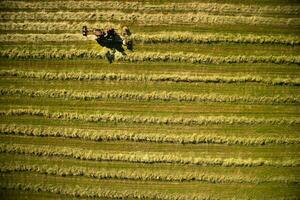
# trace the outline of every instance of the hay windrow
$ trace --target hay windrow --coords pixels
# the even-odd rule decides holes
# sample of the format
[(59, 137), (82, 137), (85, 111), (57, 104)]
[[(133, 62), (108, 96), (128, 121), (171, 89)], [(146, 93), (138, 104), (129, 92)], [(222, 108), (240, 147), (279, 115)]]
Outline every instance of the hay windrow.
[(6, 21), (11, 20), (23, 22), (28, 20), (33, 21), (47, 21), (51, 22), (56, 21), (70, 21), (74, 22), (91, 21), (95, 22), (96, 21), (123, 22), (130, 23), (128, 22), (143, 24), (150, 24), (154, 25), (161, 24), (168, 24), (172, 25), (177, 24), (214, 24), (225, 25), (240, 24), (257, 25), (292, 26), (300, 26), (300, 18), (286, 18), (272, 17), (250, 16), (244, 16), (216, 15), (208, 14), (204, 12), (199, 12), (195, 13), (191, 12), (179, 13), (167, 13), (169, 14), (157, 13), (151, 14), (136, 12), (131, 13), (127, 13), (119, 11), (96, 11), (92, 12), (86, 11), (87, 12), (82, 11), (74, 12), (67, 11), (63, 12), (62, 11), (52, 12), (41, 11), (35, 12), (27, 12), (21, 11), (17, 13), (11, 12), (2, 12), (0, 16), (0, 21)]
[(266, 135), (266, 136), (253, 137), (225, 136), (215, 134), (199, 133), (182, 134), (166, 133), (146, 133), (135, 131), (128, 131), (124, 130), (120, 131), (116, 130), (95, 130), (72, 128), (40, 127), (19, 125), (7, 124), (2, 124), (0, 127), (0, 134), (17, 135), (31, 136), (46, 137), (55, 137), (74, 138), (95, 141), (122, 141), (145, 142), (167, 143), (188, 144), (199, 144), (203, 143), (214, 144), (227, 144), (232, 145), (236, 144), (243, 145), (256, 145), (279, 144), (300, 144), (300, 138), (294, 137), (288, 137), (284, 136), (280, 137), (270, 136)]
[(0, 95), (7, 96), (21, 96), (38, 97), (57, 98), (74, 99), (87, 101), (88, 100), (115, 99), (127, 100), (142, 101), (168, 101), (191, 102), (216, 102), (241, 103), (245, 103), (272, 104), (299, 104), (300, 102), (299, 96), (263, 96), (259, 97), (249, 96), (222, 95), (218, 94), (193, 94), (181, 92), (136, 92), (120, 90), (110, 91), (95, 92), (85, 91), (61, 90), (50, 89), (46, 90), (31, 89), (21, 88), (0, 88)]
[(86, 122), (95, 122), (93, 123), (102, 122), (127, 123), (152, 124), (169, 124), (192, 125), (224, 124), (246, 124), (250, 125), (259, 124), (265, 124), (288, 125), (293, 125), (300, 124), (299, 118), (260, 118), (248, 117), (234, 116), (230, 117), (222, 116), (200, 116), (195, 118), (179, 117), (174, 117), (170, 116), (162, 117), (147, 116), (137, 115), (125, 115), (112, 113), (90, 114), (85, 114), (74, 112), (49, 112), (48, 110), (30, 109), (11, 109), (7, 110), (1, 110), (0, 115), (5, 116), (21, 116), (26, 115), (43, 117), (52, 119), (71, 120), (78, 120)]
[(266, 78), (258, 76), (251, 75), (231, 76), (197, 76), (189, 74), (144, 74), (114, 73), (98, 73), (92, 72), (88, 73), (80, 72), (62, 72), (54, 73), (56, 72), (38, 71), (40, 72), (32, 71), (24, 71), (14, 69), (10, 70), (0, 70), (0, 77), (15, 77), (27, 79), (27, 78), (31, 78), (43, 80), (69, 80), (90, 81), (94, 80), (117, 81), (141, 81), (146, 82), (150, 81), (157, 82), (172, 82), (207, 83), (258, 83), (274, 85), (281, 85), (300, 86), (300, 79), (296, 78), (295, 79), (287, 78)]
[[(288, 55), (280, 56), (252, 56), (254, 55), (246, 56), (242, 55), (220, 56), (207, 55), (192, 53), (186, 53), (180, 52), (176, 53), (168, 52), (164, 53), (156, 52), (134, 52), (127, 55), (128, 56), (123, 56), (118, 54), (115, 59), (116, 61), (137, 62), (167, 62), (190, 63), (197, 64), (201, 63), (206, 64), (238, 63), (263, 63), (286, 64), (300, 64), (300, 56), (292, 56)], [(88, 50), (74, 49), (58, 49), (32, 50), (15, 48), (0, 50), (0, 57), (12, 59), (79, 59), (106, 59), (106, 55), (107, 51)]]

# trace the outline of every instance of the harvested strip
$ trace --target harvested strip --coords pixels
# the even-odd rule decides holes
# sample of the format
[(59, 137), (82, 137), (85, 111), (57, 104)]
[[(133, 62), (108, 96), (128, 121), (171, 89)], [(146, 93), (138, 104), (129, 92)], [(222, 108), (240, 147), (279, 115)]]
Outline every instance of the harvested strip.
[[(68, 167), (73, 168), (75, 167), (87, 169), (84, 171), (96, 169), (94, 171), (105, 169), (108, 171), (120, 171), (120, 167), (125, 171), (134, 173), (137, 172), (148, 174), (155, 174), (159, 175), (163, 171), (168, 174), (170, 179), (178, 177), (182, 174), (187, 180), (177, 180), (180, 181), (190, 181), (188, 174), (195, 177), (199, 177), (203, 175), (202, 177), (211, 177), (211, 180), (199, 179), (198, 181), (213, 183), (263, 183), (272, 182), (283, 183), (286, 179), (285, 183), (298, 183), (300, 179), (296, 176), (299, 171), (299, 168), (290, 167), (286, 168), (268, 167), (228, 167), (216, 166), (212, 167), (210, 166), (188, 165), (174, 165), (158, 163), (146, 164), (122, 162), (100, 162), (80, 160), (57, 157), (41, 157), (26, 155), (27, 156), (21, 155), (5, 153), (0, 153), (0, 162), (8, 164), (11, 166), (22, 164), (40, 166), (52, 166), (64, 168)], [(253, 176), (254, 172), (257, 176)], [(137, 177), (133, 180), (138, 180)], [(162, 180), (161, 178), (156, 180)]]
[(271, 17), (249, 16), (234, 16), (212, 15), (202, 12), (192, 13), (194, 12), (178, 13), (170, 13), (166, 14), (160, 13), (150, 14), (134, 12), (135, 13), (127, 13), (118, 11), (114, 11), (74, 12), (64, 12), (60, 11), (56, 12), (47, 12), (44, 11), (40, 12), (1, 12), (0, 16), (0, 20), (5, 21), (11, 20), (28, 21), (26, 20), (35, 21), (80, 21), (95, 21), (128, 22), (144, 24), (154, 24), (152, 25), (161, 24), (220, 24), (218, 25), (227, 24), (243, 24), (256, 25), (293, 26), (300, 26), (300, 18), (287, 18)]
[(52, 41), (53, 42), (60, 42), (83, 41), (88, 39), (80, 34), (71, 34), (67, 33), (69, 34), (0, 34), (0, 41), (7, 43), (12, 42), (20, 42), (25, 43), (23, 42), (29, 43), (48, 42)]
[(20, 88), (0, 88), (0, 95), (13, 96), (21, 96), (40, 97), (57, 98), (76, 99), (83, 100), (106, 99), (120, 99), (124, 100), (147, 101), (151, 101), (155, 100), (160, 101), (201, 102), (241, 102), (248, 103), (271, 104), (299, 104), (300, 100), (299, 96), (288, 96), (284, 97), (280, 96), (274, 96), (270, 97), (266, 96), (257, 97), (249, 96), (233, 96), (229, 95), (207, 94), (202, 94), (196, 95), (187, 93), (179, 92), (152, 92), (148, 93), (144, 92), (117, 91), (110, 91), (94, 92), (84, 91), (62, 90), (43, 90)]
[(124, 115), (111, 113), (93, 114), (84, 114), (73, 112), (49, 112), (48, 110), (28, 109), (11, 109), (9, 110), (4, 110), (0, 111), (0, 116), (20, 116), (24, 115), (37, 116), (49, 118), (53, 119), (72, 120), (78, 120), (88, 122), (106, 122), (125, 123), (160, 124), (171, 124), (194, 125), (219, 124), (250, 124), (248, 125), (257, 124), (276, 124), (280, 125), (284, 124), (291, 125), (296, 124), (300, 124), (300, 119), (294, 118), (286, 119), (288, 118), (259, 118), (241, 117), (232, 116), (234, 117), (214, 116), (200, 116), (196, 118), (178, 117), (166, 116), (168, 117), (158, 117), (135, 115)]
[(151, 35), (144, 33), (135, 33), (132, 37), (135, 41), (139, 41), (149, 43), (149, 42), (153, 43), (160, 42), (178, 42), (201, 43), (212, 43), (221, 42), (244, 43), (250, 43), (254, 44), (257, 43), (262, 44), (264, 43), (273, 44), (300, 45), (300, 41), (298, 37), (288, 36), (289, 37), (277, 35), (260, 35), (248, 34), (216, 33), (209, 33), (197, 34), (189, 32), (157, 32), (155, 33), (151, 33)]
[[(9, 145), (12, 144), (28, 145), (43, 146), (50, 146), (72, 148), (80, 148), (85, 150), (117, 153), (129, 153), (129, 154), (137, 152), (153, 153), (168, 154), (170, 153), (182, 158), (189, 157), (187, 158), (197, 157), (215, 159), (215, 158), (220, 159), (236, 158), (243, 159), (258, 159), (262, 160), (265, 159), (280, 162), (286, 159), (299, 159), (300, 157), (298, 145), (272, 145), (250, 146), (237, 145), (215, 144), (185, 144), (155, 143), (143, 142), (121, 141), (105, 141), (99, 142), (86, 140), (67, 138), (47, 137), (24, 136), (12, 135), (0, 135), (0, 143)], [(179, 151), (174, 152), (174, 148)]]
[(106, 1), (46, 1), (31, 2), (23, 1), (0, 1), (0, 7), (5, 10), (10, 9), (43, 10), (57, 10), (61, 9), (66, 10), (95, 10), (95, 8), (101, 10), (130, 10), (146, 12), (149, 11), (170, 11), (174, 12), (187, 11), (210, 12), (215, 13), (230, 13), (228, 14), (236, 13), (261, 14), (277, 14), (300, 15), (300, 7), (295, 5), (291, 6), (287, 5), (273, 6), (269, 6), (245, 5), (241, 4), (237, 5), (233, 4), (209, 3), (202, 3), (198, 2), (188, 3), (173, 3), (155, 4), (151, 4), (147, 2), (128, 2)]
[(188, 199), (197, 200), (207, 200), (211, 199), (210, 196), (196, 194), (164, 193), (156, 191), (150, 191), (135, 190), (131, 188), (126, 188), (126, 190), (113, 190), (101, 187), (101, 185), (97, 185), (97, 187), (85, 186), (87, 187), (76, 185), (74, 188), (74, 185), (69, 185), (45, 184), (44, 180), (42, 185), (41, 183), (38, 184), (33, 184), (28, 182), (26, 183), (15, 183), (4, 181), (6, 182), (0, 182), (1, 189), (10, 189), (28, 191), (53, 193), (61, 195), (68, 195), (72, 197), (102, 198), (125, 199), (131, 198), (136, 199), (150, 199), (173, 200), (175, 199), (180, 200)]
[(0, 127), (0, 134), (26, 135), (27, 136), (54, 137), (77, 138), (86, 140), (99, 141), (118, 141), (123, 140), (139, 142), (155, 142), (164, 143), (197, 144), (204, 143), (227, 144), (255, 145), (274, 144), (300, 144), (300, 138), (271, 136), (273, 137), (264, 136), (256, 137), (221, 136), (219, 136), (216, 134), (202, 134), (201, 132), (197, 133), (188, 134), (156, 133), (147, 133), (147, 134), (135, 131), (130, 132), (125, 130), (90, 130), (86, 129), (66, 128), (44, 127), (25, 126), (21, 125), (2, 124)]
[(13, 69), (14, 70), (0, 70), (0, 76), (11, 76), (23, 78), (33, 78), (45, 80), (101, 80), (118, 81), (122, 80), (139, 81), (154, 81), (187, 82), (194, 82), (217, 83), (239, 83), (252, 82), (268, 84), (275, 85), (283, 85), (300, 86), (300, 79), (276, 78), (274, 79), (257, 76), (248, 75), (244, 76), (196, 76), (188, 74), (171, 74), (173, 75), (165, 74), (161, 74), (157, 75), (153, 74), (131, 74), (125, 73), (121, 74), (111, 73), (98, 73), (68, 72), (64, 72), (58, 73), (42, 71), (43, 72), (27, 71), (21, 71)]
[(191, 53), (187, 54), (183, 53), (166, 53), (145, 52), (141, 53), (134, 53), (129, 56), (121, 57), (120, 60), (132, 62), (143, 61), (151, 61), (158, 62), (156, 61), (171, 62), (176, 62), (199, 63), (214, 64), (227, 63), (263, 63), (290, 64), (294, 63), (295, 64), (300, 64), (300, 56), (241, 56), (243, 55), (235, 56), (215, 56), (196, 54)]
[[(122, 28), (125, 24), (121, 22), (117, 23), (110, 22), (80, 21), (75, 22), (69, 21), (54, 21), (50, 22), (36, 21), (17, 21), (11, 20), (1, 21), (0, 19), (0, 29), (2, 33), (50, 33), (54, 34), (65, 33), (63, 34), (72, 33), (79, 33), (78, 31), (82, 29), (82, 26), (86, 26), (90, 28), (96, 28), (105, 29), (109, 27), (115, 28), (118, 32), (122, 31)], [(136, 34), (150, 33), (165, 32), (166, 26), (171, 33), (180, 33), (191, 32), (197, 35), (201, 33), (201, 35), (205, 35), (205, 33), (220, 35), (225, 35), (228, 33), (241, 34), (242, 36), (253, 35), (257, 37), (264, 36), (266, 35), (266, 28), (262, 26), (254, 28), (247, 25), (238, 25), (238, 24), (229, 26), (227, 25), (202, 25), (198, 27), (191, 24), (187, 24), (185, 25), (181, 24), (169, 26), (165, 24), (159, 24), (154, 27), (146, 24), (139, 24), (135, 23), (130, 25), (130, 29), (133, 30), (133, 34), (138, 33)], [(296, 27), (289, 27), (289, 29), (283, 29), (279, 27), (272, 27), (272, 29), (268, 29), (268, 35), (273, 38), (274, 37), (276, 38), (281, 36), (287, 38), (285, 39), (291, 38), (289, 39), (295, 38), (299, 41), (298, 30)]]
[[(76, 197), (82, 197), (99, 198), (99, 196), (94, 195), (106, 191), (105, 195), (106, 199), (111, 194), (124, 194), (121, 196), (113, 195), (114, 199), (133, 199), (133, 197), (136, 199), (155, 199), (166, 200), (170, 199), (175, 200), (190, 200), (207, 199), (229, 199), (236, 196), (239, 199), (246, 199), (250, 197), (254, 199), (258, 199), (262, 196), (271, 199), (278, 197), (286, 198), (297, 199), (297, 184), (293, 184), (289, 185), (285, 184), (250, 184), (216, 184), (206, 183), (184, 182), (175, 182), (139, 181), (133, 181), (129, 180), (125, 181), (117, 180), (99, 180), (82, 177), (66, 177), (50, 176), (27, 172), (20, 173), (14, 172), (16, 173), (1, 173), (1, 188), (5, 189), (9, 189), (8, 186), (15, 186), (11, 189), (41, 192), (49, 192), (63, 194), (67, 191), (71, 191), (67, 194)], [(272, 193), (267, 193), (270, 189)], [(137, 196), (132, 196), (134, 192)], [(145, 196), (145, 193), (150, 195)]]
[(287, 184), (299, 183), (296, 177), (281, 177), (283, 176), (261, 178), (253, 177), (247, 174), (238, 175), (234, 174), (224, 175), (220, 175), (216, 173), (196, 172), (191, 172), (180, 171), (180, 173), (169, 170), (154, 169), (154, 170), (142, 168), (140, 169), (136, 168), (132, 169), (124, 168), (121, 170), (117, 168), (96, 168), (77, 166), (68, 167), (63, 165), (48, 165), (46, 164), (40, 165), (29, 163), (27, 160), (26, 162), (14, 161), (13, 163), (4, 163), (0, 164), (0, 173), (17, 172), (32, 172), (49, 175), (64, 176), (83, 176), (91, 178), (104, 179), (122, 179), (131, 180), (154, 181), (194, 181), (214, 183), (252, 183), (257, 184), (269, 182), (289, 183)]
[[(1, 66), (1, 70), (9, 70), (13, 69), (21, 71), (36, 71), (59, 72), (83, 72), (88, 73), (92, 72), (97, 73), (115, 73), (122, 74), (120, 73), (137, 74), (184, 74), (193, 76), (197, 75), (206, 76), (231, 76), (246, 75), (268, 77), (273, 79), (287, 77), (292, 79), (296, 79), (300, 77), (300, 70), (298, 65), (257, 64), (243, 64), (201, 65), (187, 64), (178, 71), (178, 63), (153, 63), (149, 62), (145, 63), (131, 63), (127, 62), (110, 64), (105, 60), (94, 60), (96, 59), (82, 60), (77, 59), (71, 60), (56, 60), (58, 59), (50, 60), (23, 60), (21, 63), (19, 60), (3, 59), (0, 62)], [(232, 72), (233, 69), (234, 75)]]
[[(169, 43), (173, 42), (200, 43), (217, 43), (221, 42), (240, 43), (263, 44), (275, 44), (296, 45), (300, 45), (300, 38), (291, 36), (261, 35), (248, 34), (216, 33), (209, 33), (197, 34), (189, 32), (157, 32), (149, 34), (143, 33), (136, 33), (130, 37), (135, 41), (147, 43)], [(7, 43), (10, 42), (18, 43), (19, 42), (33, 43), (44, 42), (65, 42), (84, 41), (88, 39), (93, 41), (94, 37), (87, 37), (89, 38), (84, 37), (80, 34), (72, 34), (68, 33), (66, 34), (0, 34), (0, 41)]]
[[(287, 64), (300, 64), (300, 56), (245, 56), (241, 55), (233, 56), (215, 56), (199, 54), (189, 53), (181, 53), (183, 52), (175, 53), (170, 52), (165, 53), (155, 52), (143, 52), (135, 53), (135, 52), (123, 57), (121, 54), (116, 54), (116, 61), (138, 62), (142, 61), (159, 62), (161, 61), (166, 62), (197, 63), (213, 64), (230, 63), (264, 63)], [(26, 49), (12, 48), (13, 49), (0, 50), (0, 57), (4, 57), (12, 59), (68, 59), (81, 58), (106, 59), (107, 51), (88, 50), (72, 49), (67, 50), (63, 49), (56, 49), (30, 50)]]
[(82, 29), (82, 26), (87, 25), (85, 26), (96, 28), (100, 28), (102, 29), (106, 27), (121, 27), (121, 24), (109, 23), (108, 22), (102, 23), (81, 22), (75, 22), (77, 23), (69, 22), (21, 22), (9, 21), (7, 22), (0, 22), (0, 30), (13, 31), (25, 31), (23, 30), (30, 31), (59, 31), (70, 32), (70, 31), (79, 33), (78, 32), (78, 30)]
[(0, 144), (0, 152), (5, 153), (11, 153), (31, 155), (42, 156), (59, 156), (84, 160), (107, 161), (119, 161), (139, 163), (169, 163), (180, 164), (209, 165), (215, 165), (227, 167), (239, 166), (240, 167), (268, 166), (285, 167), (296, 167), (300, 166), (300, 159), (285, 159), (284, 161), (280, 161), (265, 159), (252, 159), (230, 158), (225, 158), (197, 157), (193, 156), (191, 157), (184, 155), (182, 156), (177, 153), (147, 152), (142, 152), (138, 151), (128, 152), (101, 151), (89, 150), (79, 148), (75, 148), (56, 146), (41, 145), (17, 144)]

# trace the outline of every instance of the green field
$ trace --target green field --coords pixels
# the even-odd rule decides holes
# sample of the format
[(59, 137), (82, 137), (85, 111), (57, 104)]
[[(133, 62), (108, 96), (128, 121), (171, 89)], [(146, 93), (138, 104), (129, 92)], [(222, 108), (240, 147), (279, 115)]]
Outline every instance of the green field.
[[(59, 1), (23, 0), (2, 0), (0, 4), (0, 199), (153, 199), (168, 200), (229, 199), (300, 199), (300, 2), (296, 0), (185, 0), (96, 1), (70, 0)], [(108, 49), (101, 47), (90, 35), (86, 38), (81, 35), (82, 25), (95, 28), (111, 26), (119, 30), (126, 24), (133, 32), (134, 52), (127, 50), (126, 57), (117, 52), (114, 61), (110, 64), (105, 56)]]

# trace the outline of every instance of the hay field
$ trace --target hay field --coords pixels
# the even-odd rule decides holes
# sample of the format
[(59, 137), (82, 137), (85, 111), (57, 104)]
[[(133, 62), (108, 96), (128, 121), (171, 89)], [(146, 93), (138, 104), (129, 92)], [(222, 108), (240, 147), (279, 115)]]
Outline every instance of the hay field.
[[(298, 0), (200, 0), (99, 1), (67, 0), (2, 0), (0, 4), (0, 187), (0, 199), (150, 199), (173, 200), (224, 199), (300, 199), (300, 4)], [(126, 51), (127, 57), (117, 52), (114, 62), (110, 64), (104, 57), (108, 49), (99, 46), (92, 36), (83, 37), (80, 32), (83, 25), (96, 28), (111, 26), (119, 30), (126, 24), (133, 32), (134, 52)]]

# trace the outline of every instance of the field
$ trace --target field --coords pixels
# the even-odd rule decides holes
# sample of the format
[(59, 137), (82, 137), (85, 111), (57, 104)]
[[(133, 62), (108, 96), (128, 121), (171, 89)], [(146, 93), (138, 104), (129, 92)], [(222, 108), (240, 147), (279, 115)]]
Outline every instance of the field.
[[(172, 200), (225, 199), (300, 199), (300, 2), (296, 0), (200, 0), (147, 0), (134, 1), (32, 0), (2, 0), (0, 6), (0, 199), (149, 199)], [(126, 50), (126, 57), (117, 52), (113, 62), (109, 63), (105, 56), (108, 50), (100, 46), (91, 36), (83, 37), (80, 31), (83, 25), (102, 28), (109, 26), (119, 29), (126, 24), (131, 29), (134, 51)]]

